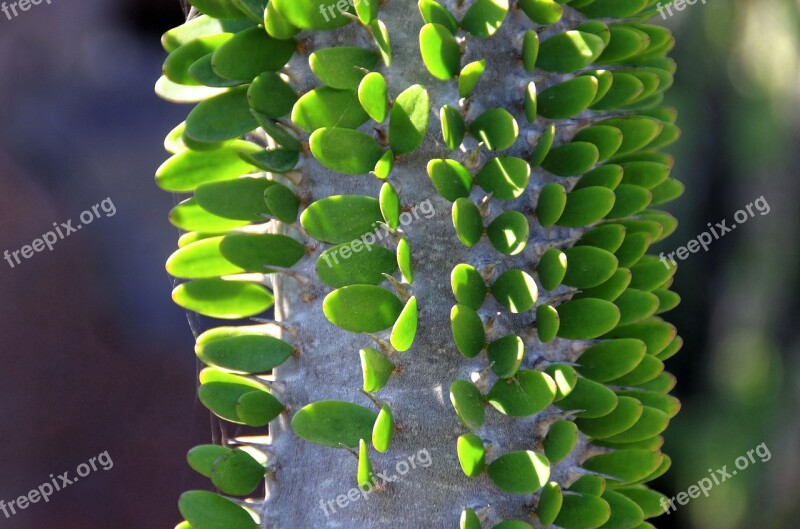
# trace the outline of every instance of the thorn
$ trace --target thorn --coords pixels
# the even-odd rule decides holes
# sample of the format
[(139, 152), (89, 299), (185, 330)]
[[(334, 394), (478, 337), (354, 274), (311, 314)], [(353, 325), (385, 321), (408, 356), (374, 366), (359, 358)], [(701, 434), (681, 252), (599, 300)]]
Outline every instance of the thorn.
[(480, 209), (481, 215), (484, 219), (488, 218), (491, 212), (491, 205), (490, 201), (493, 195), (493, 192), (485, 196), (481, 201), (479, 209)]
[(262, 265), (263, 267), (276, 273), (281, 273), (293, 278), (301, 284), (301, 285), (306, 286), (310, 283), (310, 279), (307, 275), (297, 271), (285, 268), (273, 266), (274, 265)]
[(392, 284), (401, 300), (404, 304), (410, 299), (411, 295), (411, 291), (404, 285), (392, 276), (385, 273), (381, 274)]
[(387, 356), (392, 356), (396, 352), (389, 342), (371, 333), (363, 333), (365, 334), (376, 342), (376, 343), (383, 353)]
[(479, 162), (479, 155), (485, 143), (481, 142), (476, 146), (476, 148), (471, 151), (466, 162), (467, 168), (473, 170), (478, 168)]
[(380, 410), (382, 410), (384, 405), (386, 404), (385, 402), (379, 399), (370, 393), (367, 392), (362, 389), (361, 392), (362, 393), (371, 400), (374, 405)]
[(490, 282), (494, 275), (497, 267), (499, 263), (495, 262), (496, 263), (491, 263), (483, 267), (480, 271), (480, 273), (485, 282)]
[(290, 323), (282, 321), (271, 319), (252, 317), (251, 320), (257, 323), (267, 324), (271, 324), (276, 326), (289, 333), (292, 337), (297, 338), (299, 334), (299, 329), (294, 325)]
[(302, 184), (304, 177), (302, 172), (298, 171), (290, 171), (282, 175), (294, 185), (294, 186), (298, 187)]

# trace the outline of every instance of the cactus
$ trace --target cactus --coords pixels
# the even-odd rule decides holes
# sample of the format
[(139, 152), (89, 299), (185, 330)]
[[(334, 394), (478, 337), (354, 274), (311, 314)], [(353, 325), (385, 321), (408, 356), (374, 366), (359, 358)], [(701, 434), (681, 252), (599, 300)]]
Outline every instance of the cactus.
[(663, 510), (663, 496), (645, 485), (670, 468), (660, 435), (679, 408), (664, 362), (683, 344), (674, 327), (660, 317), (680, 301), (669, 289), (676, 268), (646, 252), (676, 229), (676, 219), (658, 207), (680, 196), (684, 186), (670, 176), (673, 159), (659, 150), (678, 139), (675, 110), (661, 105), (675, 69), (670, 31), (646, 22), (658, 9), (651, 0), (441, 0), (384, 0), (195, 0), (187, 22), (163, 35), (168, 58), (155, 90), (168, 101), (197, 104), (164, 142), (172, 156), (157, 170), (156, 181), (163, 190), (187, 196), (170, 213), (170, 223), (184, 231), (166, 269), (182, 282), (172, 292), (176, 304), (216, 322), (197, 337), (196, 354), (204, 364), (198, 391), (201, 402), (231, 427), (221, 445), (202, 445), (189, 452), (189, 465), (209, 479), (218, 492), (189, 491), (179, 499), (184, 529), (443, 527), (517, 529), (536, 527), (643, 529)]

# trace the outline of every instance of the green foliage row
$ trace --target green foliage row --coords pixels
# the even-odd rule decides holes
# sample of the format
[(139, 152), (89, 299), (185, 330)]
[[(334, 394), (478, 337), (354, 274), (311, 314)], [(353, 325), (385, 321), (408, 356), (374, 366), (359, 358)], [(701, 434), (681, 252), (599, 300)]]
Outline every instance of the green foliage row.
[[(520, 0), (513, 7), (505, 0), (474, 0), (458, 16), (434, 0), (419, 0), (419, 56), (435, 82), (453, 83), (459, 98), (438, 109), (442, 141), (452, 154), (427, 164), (432, 189), (452, 204), (453, 235), (467, 248), (488, 244), (498, 253), (498, 265), (480, 268), (466, 261), (452, 269), (451, 331), (456, 348), (467, 359), (485, 357), (487, 368), (476, 379), (451, 381), (450, 401), (466, 432), (453, 442), (466, 477), (486, 474), (498, 489), (513, 495), (535, 495), (537, 522), (569, 529), (645, 529), (659, 512), (660, 495), (644, 485), (668, 470), (670, 458), (660, 452), (662, 433), (680, 405), (669, 393), (675, 382), (663, 365), (683, 344), (674, 327), (659, 317), (680, 301), (669, 289), (675, 270), (645, 252), (674, 231), (676, 219), (656, 207), (681, 196), (683, 185), (670, 176), (672, 158), (658, 151), (678, 138), (674, 110), (661, 105), (676, 67), (666, 55), (674, 43), (667, 29), (645, 23), (657, 8), (650, 0)], [(418, 299), (414, 294), (413, 245), (398, 229), (403, 202), (392, 182), (392, 169), (427, 141), (432, 99), (421, 84), (391, 94), (391, 39), (376, 2), (355, 2), (337, 17), (326, 16), (333, 0), (193, 0), (201, 15), (164, 34), (163, 45), (169, 54), (156, 93), (171, 102), (196, 104), (188, 117), (169, 134), (164, 145), (172, 156), (157, 170), (156, 183), (166, 191), (190, 195), (170, 212), (170, 222), (185, 232), (166, 268), (183, 281), (172, 293), (177, 305), (212, 318), (232, 321), (261, 314), (273, 305), (270, 274), (288, 273), (311, 252), (305, 238), (265, 232), (266, 223), (292, 225), (318, 242), (335, 245), (318, 256), (317, 278), (333, 289), (322, 304), (326, 319), (342, 329), (375, 337), (376, 347), (360, 350), (364, 392), (375, 394), (388, 384), (396, 368), (392, 356), (412, 348), (418, 328)], [(267, 382), (258, 377), (291, 358), (296, 348), (261, 324), (212, 328), (197, 338), (196, 354), (208, 366), (200, 375), (199, 399), (218, 417), (233, 423), (261, 428), (285, 411)], [(259, 526), (256, 515), (228, 496), (249, 496), (268, 473), (268, 462), (258, 451), (208, 445), (191, 450), (188, 463), (226, 496), (193, 490), (181, 497), (182, 529), (245, 529)], [(391, 407), (375, 398), (377, 412), (346, 401), (311, 402), (292, 416), (293, 433), (312, 443), (359, 451), (357, 484), (364, 485), (371, 471), (368, 442), (380, 453), (390, 449), (394, 423)], [(493, 89), (483, 81), (494, 56), (466, 63), (463, 54), (473, 40), (506, 38), (504, 24), (525, 17), (529, 26), (520, 40), (518, 68), (531, 78), (513, 106), (490, 108), (473, 117), (467, 109)], [(332, 31), (349, 24), (360, 24), (374, 44), (370, 49), (346, 46), (309, 50), (309, 67), (321, 84), (307, 93), (297, 93), (286, 66), (299, 55), (297, 35), (307, 31)], [(383, 181), (379, 196), (336, 195), (305, 204), (296, 189), (298, 164), (310, 157), (333, 173)], [(490, 445), (483, 429), (487, 411), (527, 418), (552, 406), (544, 436), (523, 451)], [(378, 227), (390, 230), (392, 249), (380, 245), (340, 261), (325, 258)], [(486, 505), (465, 505), (460, 524), (463, 529), (480, 529)], [(493, 321), (509, 315), (518, 332), (495, 337)], [(559, 465), (582, 475), (570, 484), (551, 479)], [(495, 529), (530, 529), (528, 521), (508, 520)], [(385, 138), (364, 131), (381, 125)], [(548, 351), (548, 355), (530, 360), (531, 352)], [(532, 130), (536, 142), (523, 139)]]

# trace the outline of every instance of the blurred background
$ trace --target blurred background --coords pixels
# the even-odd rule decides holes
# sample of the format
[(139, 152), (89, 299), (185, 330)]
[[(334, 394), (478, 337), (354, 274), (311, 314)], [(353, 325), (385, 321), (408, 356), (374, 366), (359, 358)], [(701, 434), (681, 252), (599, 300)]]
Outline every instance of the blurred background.
[[(47, 250), (12, 268), (0, 260), (0, 498), (9, 501), (106, 450), (114, 464), (8, 519), (0, 513), (0, 526), (12, 529), (170, 528), (180, 519), (175, 502), (183, 490), (206, 485), (183, 462), (188, 448), (211, 439), (210, 416), (195, 399), (195, 354), (186, 315), (170, 301), (171, 282), (162, 268), (179, 235), (165, 220), (174, 199), (154, 186), (152, 174), (165, 157), (162, 138), (189, 110), (157, 100), (152, 89), (165, 55), (159, 44), (159, 34), (183, 21), (178, 0), (55, 1), (34, 7), (11, 20), (0, 14), (0, 251), (18, 249), (108, 197), (117, 209)], [(674, 286), (684, 301), (669, 317), (686, 341), (682, 352), (668, 362), (684, 407), (668, 431), (665, 448), (675, 463), (658, 485), (672, 497), (727, 464), (765, 442), (772, 459), (758, 462), (673, 514), (655, 520), (660, 528), (727, 529), (796, 527), (800, 514), (800, 272), (799, 261), (800, 197), (800, 5), (794, 0), (712, 0), (687, 7), (665, 21), (676, 33), (679, 71), (667, 101), (679, 109), (683, 139), (671, 149), (678, 159), (673, 174), (686, 183), (688, 193), (671, 208), (681, 221), (680, 230), (657, 249), (669, 252), (762, 196), (771, 208), (682, 263)]]

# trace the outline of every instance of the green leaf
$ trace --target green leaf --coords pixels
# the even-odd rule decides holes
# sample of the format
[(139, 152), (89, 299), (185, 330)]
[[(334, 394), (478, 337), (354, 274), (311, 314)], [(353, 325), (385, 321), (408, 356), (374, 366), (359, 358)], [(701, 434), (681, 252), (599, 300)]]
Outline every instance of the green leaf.
[(401, 210), (401, 205), (399, 195), (390, 183), (386, 182), (381, 187), (379, 200), (382, 214), (385, 222), (391, 229), (395, 230), (399, 227)]
[(236, 138), (255, 129), (258, 125), (251, 112), (247, 97), (248, 86), (234, 88), (221, 94), (205, 100), (197, 105), (189, 114), (186, 120), (185, 136), (195, 141), (209, 143), (220, 142)]
[(200, 377), (201, 385), (198, 391), (198, 398), (203, 404), (216, 415), (230, 422), (237, 424), (245, 424), (244, 419), (239, 414), (239, 404), (243, 396), (256, 392), (263, 394), (261, 398), (264, 402), (263, 410), (264, 414), (263, 419), (258, 425), (264, 425), (278, 416), (284, 409), (283, 405), (273, 396), (267, 390), (262, 384), (241, 376), (228, 373), (217, 369), (207, 368), (202, 371)]
[(543, 161), (541, 165), (547, 171), (558, 176), (564, 177), (581, 175), (593, 168), (599, 159), (599, 151), (593, 143), (573, 141), (551, 149)]
[(164, 33), (161, 40), (165, 51), (169, 52), (173, 52), (181, 46), (193, 40), (201, 37), (223, 33), (236, 33), (254, 25), (252, 21), (243, 17), (240, 12), (236, 19), (220, 19), (205, 15), (198, 16)]
[(200, 232), (211, 234), (221, 233), (250, 224), (246, 221), (239, 221), (228, 219), (214, 215), (201, 208), (193, 198), (182, 202), (171, 211), (169, 215), (169, 222), (176, 227), (182, 230)]
[(377, 452), (386, 453), (390, 447), (394, 430), (394, 420), (390, 409), (388, 405), (384, 404), (379, 413), (373, 428), (372, 435), (372, 443)]
[(354, 1), (354, 6), (360, 21), (364, 24), (369, 24), (374, 21), (375, 21), (378, 15), (380, 7), (380, 1), (364, 0), (359, 1)]
[[(353, 5), (333, 0), (272, 0), (271, 4), (292, 24), (298, 28), (310, 30), (331, 30), (349, 24), (352, 20), (342, 13), (348, 13), (352, 15), (356, 15)], [(364, 2), (371, 2), (375, 0), (360, 0)], [(338, 9), (344, 5), (344, 10)]]
[(392, 330), (390, 340), (391, 344), (397, 351), (402, 352), (407, 351), (413, 344), (416, 335), (418, 322), (417, 302), (415, 297), (412, 296), (408, 301), (399, 316)]
[(553, 142), (555, 138), (556, 129), (555, 124), (552, 123), (546, 127), (538, 140), (536, 145), (531, 154), (530, 161), (531, 167), (539, 167), (549, 152), (552, 147)]
[(242, 395), (236, 403), (236, 414), (241, 422), (252, 427), (263, 427), (276, 418), (284, 409), (282, 404), (270, 394), (263, 391), (252, 391)]
[(621, 317), (619, 325), (626, 325), (636, 323), (649, 317), (655, 314), (659, 306), (659, 298), (653, 294), (636, 289), (629, 288), (613, 302), (620, 309)]
[(373, 171), (373, 173), (378, 179), (385, 180), (388, 178), (392, 171), (394, 164), (394, 154), (391, 150), (387, 150), (384, 154), (381, 159), (376, 165)]
[(676, 328), (672, 325), (656, 317), (653, 317), (638, 323), (619, 327), (610, 332), (611, 337), (618, 338), (636, 338), (644, 341), (647, 346), (647, 351), (648, 355), (656, 355), (669, 345), (675, 337), (677, 332)]
[(469, 508), (462, 511), (460, 519), (459, 529), (481, 529), (480, 520), (474, 510)]
[(540, 49), (536, 66), (545, 71), (568, 73), (579, 70), (591, 64), (599, 57), (605, 46), (601, 38), (593, 34), (574, 30), (570, 30), (556, 35), (542, 42)]
[(450, 201), (455, 201), (460, 198), (468, 198), (472, 187), (472, 177), (467, 169), (461, 164), (455, 160), (443, 159), (434, 159), (429, 162), (427, 166), (427, 172), (434, 186), (439, 194), (446, 199)]
[(322, 282), (335, 288), (358, 284), (377, 285), (386, 280), (383, 274), (392, 275), (397, 269), (397, 263), (395, 252), (382, 246), (364, 243), (360, 239), (350, 243), (346, 243), (332, 247), (322, 253), (316, 263), (316, 269), (317, 275)]
[(524, 417), (534, 415), (553, 403), (556, 394), (557, 386), (553, 379), (548, 375), (539, 371), (529, 370), (518, 371), (516, 376), (509, 380), (498, 380), (492, 387), (487, 395), (487, 400), (492, 406), (505, 415), (515, 417)]
[(664, 182), (668, 177), (671, 169), (665, 165), (653, 162), (638, 161), (636, 162), (629, 162), (622, 164), (623, 170), (623, 183), (650, 189)]
[(440, 119), (443, 137), (445, 143), (448, 148), (452, 150), (457, 150), (462, 143), (466, 130), (464, 120), (460, 112), (455, 108), (445, 104), (440, 111)]
[(299, 99), (292, 112), (292, 121), (299, 127), (308, 132), (313, 132), (320, 128), (355, 129), (367, 121), (369, 117), (362, 107), (355, 90), (338, 90), (327, 87), (320, 87), (305, 94)]
[(643, 441), (659, 435), (667, 428), (669, 421), (669, 416), (660, 410), (646, 406), (644, 406), (642, 415), (636, 423), (624, 431), (607, 439), (608, 441), (618, 443), (633, 443)]
[(373, 20), (369, 25), (373, 39), (380, 52), (385, 65), (388, 67), (391, 65), (392, 53), (391, 51), (390, 36), (387, 28), (383, 22), (379, 20)]
[(582, 375), (598, 382), (607, 382), (615, 379), (630, 372), (639, 364), (646, 353), (646, 345), (642, 341), (635, 339), (620, 339), (616, 340), (607, 340), (592, 346), (582, 353), (578, 360), (577, 370)]
[(556, 308), (550, 305), (540, 305), (537, 309), (536, 325), (539, 338), (542, 343), (547, 343), (553, 340), (557, 335), (560, 324), (559, 316)]
[(426, 67), (433, 76), (441, 80), (450, 80), (458, 74), (461, 66), (461, 51), (451, 31), (446, 27), (437, 23), (428, 23), (420, 31), (419, 41), (421, 56)]
[(479, 316), (475, 310), (465, 305), (455, 305), (451, 310), (450, 318), (451, 322), (451, 330), (457, 348), (461, 354), (468, 358), (474, 357), (478, 355), (486, 344), (486, 337), (483, 323)]
[(304, 407), (295, 414), (291, 421), (292, 431), (300, 438), (313, 443), (336, 448), (348, 447), (355, 448), (359, 446), (359, 441), (363, 439), (370, 439), (378, 415), (366, 408), (352, 403), (339, 401), (318, 401)]
[(536, 212), (539, 222), (542, 227), (549, 227), (555, 224), (562, 215), (567, 201), (567, 192), (563, 185), (556, 183), (551, 183), (544, 186), (540, 192)]
[(397, 97), (390, 113), (389, 134), (390, 145), (395, 154), (400, 155), (414, 151), (420, 146), (426, 134), (430, 115), (430, 98), (427, 91), (420, 85), (414, 85), (407, 89)]
[(531, 167), (525, 160), (510, 156), (501, 156), (486, 163), (476, 176), (477, 183), (488, 193), (493, 193), (493, 197), (502, 200), (510, 200), (520, 197), (525, 191), (530, 180), (531, 172)]
[(201, 185), (195, 190), (195, 200), (199, 206), (208, 212), (224, 218), (253, 222), (264, 221), (271, 212), (263, 197), (265, 191), (276, 183), (264, 178), (244, 177), (218, 182), (214, 182)]
[(287, 173), (293, 170), (297, 165), (299, 161), (299, 150), (279, 148), (252, 153), (240, 153), (240, 158), (258, 168), (264, 171), (280, 174)]
[(641, 508), (635, 502), (621, 494), (610, 490), (606, 490), (602, 497), (611, 507), (611, 516), (604, 526), (610, 529), (638, 528), (644, 519), (644, 514)]
[(578, 246), (564, 250), (569, 265), (562, 283), (580, 289), (591, 288), (602, 284), (613, 276), (618, 266), (617, 258), (613, 254), (602, 249), (591, 246)]
[(572, 117), (589, 107), (598, 92), (598, 80), (593, 76), (588, 75), (577, 77), (550, 87), (538, 94), (538, 111), (541, 116), (550, 119), (564, 119)]
[(419, 0), (418, 7), (422, 17), (426, 23), (436, 23), (445, 26), (454, 36), (458, 30), (459, 24), (455, 17), (443, 6), (438, 2), (434, 0)]
[(174, 289), (172, 295), (174, 302), (185, 309), (210, 317), (222, 319), (237, 319), (249, 317), (262, 313), (273, 305), (273, 296), (267, 289), (257, 284), (217, 279), (200, 279), (183, 283)]
[(358, 465), (357, 474), (357, 485), (363, 490), (369, 490), (372, 485), (373, 474), (373, 470), (371, 462), (369, 458), (368, 449), (365, 439), (361, 439), (359, 442)]
[(611, 37), (610, 41), (598, 59), (598, 63), (606, 64), (617, 63), (634, 56), (647, 49), (650, 43), (650, 38), (648, 34), (644, 32), (629, 26), (618, 24), (609, 27)]
[(492, 221), (487, 228), (487, 235), (492, 244), (497, 251), (505, 255), (515, 255), (521, 252), (525, 247), (527, 243), (529, 235), (529, 224), (527, 218), (521, 213), (511, 210), (501, 214)]
[(629, 397), (619, 396), (617, 405), (613, 411), (601, 417), (592, 419), (576, 419), (576, 424), (584, 434), (599, 439), (610, 437), (627, 430), (637, 422), (643, 413), (643, 406), (638, 400)]
[(551, 481), (542, 489), (536, 511), (537, 515), (541, 524), (546, 527), (553, 524), (562, 507), (563, 501), (563, 496), (560, 485), (556, 481)]
[[(534, 30), (526, 30), (523, 37), (522, 55), (523, 65), (528, 72), (533, 73), (535, 70), (540, 47), (540, 43), (538, 35)], [(527, 0), (527, 2), (520, 1), (520, 6), (524, 8), (524, 4), (537, 1), (538, 0)], [(529, 121), (531, 121), (531, 117), (529, 115)]]
[[(586, 232), (576, 244), (576, 246), (591, 246), (599, 248), (609, 252), (617, 252), (625, 238), (625, 231), (624, 227), (618, 224), (605, 224), (597, 227), (591, 230)], [(620, 262), (620, 266), (623, 266)]]
[(388, 114), (388, 89), (386, 80), (380, 73), (374, 72), (370, 72), (361, 79), (358, 89), (358, 98), (362, 107), (372, 119), (381, 124), (386, 118)]
[(376, 230), (377, 224), (383, 219), (378, 200), (372, 197), (357, 195), (338, 195), (319, 200), (311, 204), (303, 213), (300, 220), (303, 228), (310, 236), (320, 241), (336, 244), (351, 242)]
[(467, 198), (459, 198), (453, 203), (452, 212), (452, 220), (457, 235), (459, 239), (465, 246), (470, 247), (476, 244), (481, 239), (484, 230), (482, 217), (479, 209), (472, 201)]
[(523, 521), (517, 520), (506, 520), (492, 527), (492, 529), (534, 529), (529, 523)]
[(458, 85), (459, 97), (464, 98), (469, 97), (473, 92), (484, 74), (486, 66), (486, 59), (480, 59), (482, 60), (472, 62), (466, 65), (461, 71), (458, 81)]
[(191, 468), (203, 476), (210, 478), (213, 463), (221, 456), (230, 453), (232, 449), (217, 445), (200, 445), (191, 449), (187, 455), (187, 461)]
[(398, 266), (406, 282), (410, 285), (414, 283), (413, 263), (410, 246), (405, 238), (402, 238), (399, 242), (397, 248), (397, 256)]
[(290, 224), (296, 222), (300, 204), (300, 199), (293, 191), (286, 186), (280, 183), (276, 183), (264, 190), (263, 197), (264, 201), (273, 217), (285, 223)]
[(298, 151), (301, 149), (301, 143), (293, 133), (284, 125), (256, 111), (251, 109), (251, 113), (257, 121), (259, 125), (270, 138), (277, 144), (288, 149)]
[[(242, 273), (247, 271), (224, 259), (220, 251), (220, 243), (224, 237), (216, 237), (199, 241), (181, 248), (172, 254), (167, 261), (166, 266), (167, 272), (176, 278), (191, 279), (209, 278)], [(261, 270), (250, 270), (256, 272)]]
[(557, 308), (561, 322), (558, 335), (563, 338), (572, 339), (594, 339), (606, 333), (615, 328), (620, 318), (620, 313), (618, 308), (608, 301), (591, 298), (575, 299), (562, 304)]
[(193, 64), (202, 58), (207, 56), (212, 53), (233, 36), (231, 33), (221, 33), (197, 38), (184, 44), (169, 54), (163, 65), (163, 72), (166, 78), (175, 83), (182, 85), (198, 86), (202, 84), (190, 73), (190, 69)]
[(269, 272), (269, 265), (281, 268), (289, 268), (295, 264), (305, 255), (306, 249), (304, 245), (291, 237), (279, 234), (246, 234), (234, 233), (224, 237), (220, 249), (224, 257), (235, 264), (249, 270), (260, 268), (265, 272)]
[(204, 491), (188, 491), (181, 496), (179, 502), (179, 509), (181, 514), (189, 523), (193, 529), (258, 529), (258, 525), (246, 510), (232, 501), (216, 494)]
[(470, 7), (465, 14), (462, 20), (461, 24), (464, 30), (479, 38), (487, 38), (492, 36), (500, 29), (508, 13), (509, 7), (508, 0), (476, 0)]
[(606, 488), (606, 479), (600, 476), (590, 474), (586, 474), (579, 478), (569, 486), (567, 490), (571, 492), (594, 495), (600, 497)]
[(390, 379), (396, 366), (378, 351), (372, 348), (367, 347), (359, 351), (361, 363), (363, 380), (363, 390), (370, 393), (380, 391)]
[(570, 365), (558, 363), (548, 365), (545, 371), (552, 379), (555, 383), (556, 387), (556, 393), (554, 402), (561, 401), (572, 392), (578, 383), (579, 378), (576, 372)]
[(319, 128), (310, 137), (309, 144), (313, 155), (321, 164), (330, 169), (344, 174), (355, 175), (367, 174), (373, 170), (384, 154), (384, 150), (374, 138), (361, 132), (347, 128)]
[(592, 471), (617, 477), (625, 484), (636, 482), (652, 474), (662, 463), (664, 456), (657, 452), (639, 449), (631, 449), (627, 450), (618, 450), (607, 454), (603, 454), (592, 457), (583, 464), (584, 468)]
[(264, 15), (264, 25), (268, 34), (274, 38), (279, 39), (290, 39), (298, 33), (300, 29), (290, 23), (288, 19), (275, 8), (275, 2), (269, 2)]
[(298, 99), (297, 95), (292, 87), (279, 76), (273, 72), (264, 72), (254, 79), (247, 92), (248, 100), (251, 108), (265, 115), (276, 119), (288, 115), (292, 110)]
[(214, 461), (211, 473), (211, 479), (214, 486), (226, 494), (238, 496), (245, 496), (253, 492), (264, 479), (265, 467), (257, 461), (249, 454), (241, 450), (231, 450)]
[(578, 441), (578, 429), (574, 422), (562, 420), (552, 424), (543, 442), (545, 454), (551, 463), (556, 463), (561, 461), (569, 455), (575, 447)]
[(491, 288), (492, 294), (499, 303), (508, 310), (514, 314), (528, 311), (534, 306), (538, 297), (538, 289), (535, 282), (532, 277), (522, 270), (516, 270), (512, 269), (505, 272), (496, 279)]
[(403, 304), (393, 293), (381, 287), (369, 285), (350, 285), (334, 291), (326, 296), (323, 305), (323, 312), (329, 321), (340, 328), (353, 332), (373, 333), (387, 329), (394, 325), (403, 309)]
[(561, 409), (566, 411), (577, 410), (581, 411), (576, 415), (581, 418), (596, 418), (605, 416), (612, 412), (618, 405), (618, 398), (615, 393), (605, 386), (585, 378), (579, 377), (576, 381), (569, 394), (556, 402), (556, 406)]
[(206, 364), (244, 373), (264, 373), (282, 364), (294, 353), (294, 348), (289, 344), (277, 338), (270, 336), (251, 327), (217, 327), (203, 333), (197, 338), (195, 349), (198, 358)]
[(231, 0), (194, 0), (193, 5), (196, 9), (209, 16), (222, 19), (240, 18), (242, 16), (242, 12), (235, 6)]
[[(590, 126), (578, 131), (572, 141), (586, 142), (594, 144), (598, 148), (599, 154), (599, 161), (603, 161), (615, 154), (622, 144), (623, 138), (622, 132), (618, 128), (609, 126)], [(615, 166), (608, 166), (613, 168)]]
[[(358, 47), (336, 47), (319, 49), (311, 54), (309, 58), (309, 65), (316, 76), (326, 85), (334, 89), (357, 90), (365, 75), (365, 71), (374, 70), (378, 60), (378, 55), (373, 51)], [(360, 4), (361, 0), (355, 3)]]
[(453, 270), (451, 274), (451, 287), (457, 302), (474, 310), (478, 310), (482, 306), (487, 292), (487, 288), (483, 278), (476, 268), (468, 264), (459, 264)]
[(476, 138), (485, 144), (488, 149), (498, 151), (506, 150), (512, 146), (516, 141), (519, 135), (519, 127), (515, 119), (509, 112), (502, 108), (493, 108), (484, 112), (471, 123), (469, 129), (471, 134)]
[(542, 25), (549, 25), (554, 24), (560, 20), (563, 14), (563, 9), (560, 4), (552, 0), (519, 0), (519, 6), (532, 21)]
[(450, 385), (450, 400), (461, 422), (468, 428), (476, 429), (481, 427), (485, 419), (485, 403), (484, 398), (479, 389), (473, 384), (465, 380), (457, 380)]
[(212, 67), (215, 72), (222, 77), (233, 80), (242, 80), (246, 81), (254, 78), (264, 71), (276, 72), (289, 62), (295, 50), (297, 43), (294, 39), (284, 40), (275, 39), (268, 35), (263, 28), (255, 27), (241, 31), (215, 51), (212, 57)]
[(505, 454), (492, 462), (487, 468), (487, 472), (492, 481), (502, 490), (511, 494), (522, 495), (530, 494), (542, 488), (548, 481), (550, 474), (550, 464), (546, 457), (533, 451), (520, 451)]
[(537, 271), (541, 285), (546, 290), (551, 291), (556, 289), (562, 282), (566, 274), (568, 265), (567, 254), (561, 250), (553, 248), (554, 249), (547, 250), (541, 258), (537, 267)]
[(523, 359), (525, 346), (521, 338), (515, 335), (509, 335), (498, 339), (490, 343), (487, 348), (487, 355), (488, 359), (492, 364), (492, 370), (501, 378), (506, 379), (514, 376), (517, 372)]
[(536, 84), (531, 80), (526, 87), (524, 103), (526, 118), (531, 124), (536, 122), (538, 111), (538, 99)]
[(595, 186), (575, 190), (569, 193), (567, 197), (567, 202), (564, 211), (557, 224), (564, 227), (579, 227), (592, 224), (605, 217), (612, 210), (615, 199), (614, 192), (608, 188)]
[(476, 477), (485, 469), (485, 448), (481, 439), (477, 435), (471, 434), (464, 434), (459, 437), (457, 443), (457, 452), (460, 465), (465, 475), (469, 477)]
[(611, 510), (607, 502), (597, 496), (589, 494), (580, 494), (568, 493), (563, 496), (563, 503), (560, 511), (554, 522), (555, 525), (564, 529), (595, 529), (600, 527), (607, 522), (611, 514)]

